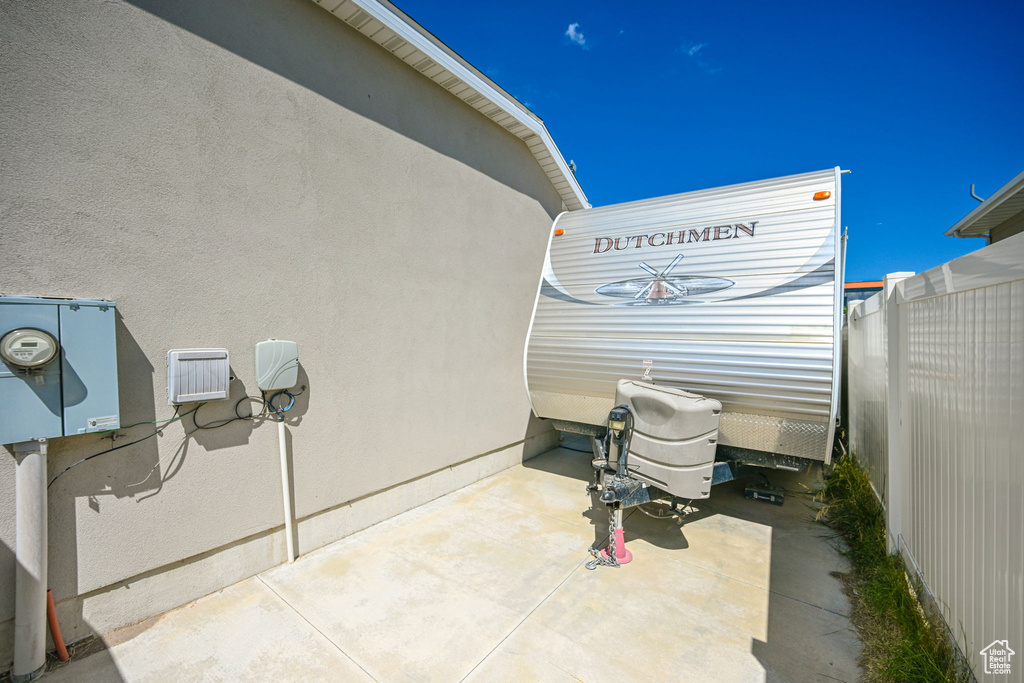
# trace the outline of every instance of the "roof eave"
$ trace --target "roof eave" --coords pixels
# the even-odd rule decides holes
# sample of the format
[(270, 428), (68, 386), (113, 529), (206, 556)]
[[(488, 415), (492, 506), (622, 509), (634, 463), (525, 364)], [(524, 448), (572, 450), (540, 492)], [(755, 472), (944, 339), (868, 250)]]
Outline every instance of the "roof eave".
[(965, 237), (984, 237), (989, 234), (990, 230), (1002, 223), (1002, 219), (991, 225), (985, 223), (985, 219), (996, 209), (1006, 202), (1024, 191), (1024, 170), (1010, 181), (982, 202), (953, 226), (945, 232), (945, 236)]

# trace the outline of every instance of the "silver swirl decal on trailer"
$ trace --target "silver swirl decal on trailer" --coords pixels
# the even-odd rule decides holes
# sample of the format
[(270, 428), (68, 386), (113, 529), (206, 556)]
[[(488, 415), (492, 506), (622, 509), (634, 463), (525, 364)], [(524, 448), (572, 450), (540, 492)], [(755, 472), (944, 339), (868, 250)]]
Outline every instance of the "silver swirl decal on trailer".
[(732, 298), (724, 301), (734, 301), (764, 297), (813, 287), (823, 284), (833, 282), (835, 275), (835, 260), (832, 259), (810, 272), (804, 274), (788, 282), (754, 293)]
[(678, 254), (673, 261), (660, 272), (643, 261), (637, 265), (650, 276), (619, 281), (600, 286), (594, 290), (599, 295), (630, 300), (616, 305), (645, 306), (655, 305), (660, 306), (685, 304), (687, 297), (712, 293), (734, 286), (733, 280), (711, 276), (672, 276), (671, 272), (684, 258), (683, 254)]
[(553, 286), (545, 277), (542, 282), (540, 293), (550, 298), (567, 302), (588, 305), (602, 305), (597, 303), (585, 301), (574, 297)]
[(540, 290), (540, 294), (550, 298), (567, 302), (588, 305), (601, 305), (596, 303), (582, 300), (574, 297), (566, 291), (559, 281), (553, 270), (550, 258), (550, 246), (549, 251), (545, 255), (545, 260), (542, 273), (542, 281)]

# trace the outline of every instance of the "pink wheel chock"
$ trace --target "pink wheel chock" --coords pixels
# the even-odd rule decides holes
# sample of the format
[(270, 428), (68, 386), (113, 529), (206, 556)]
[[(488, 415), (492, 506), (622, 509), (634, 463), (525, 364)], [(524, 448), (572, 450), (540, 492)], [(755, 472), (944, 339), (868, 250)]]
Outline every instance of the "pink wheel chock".
[[(615, 545), (616, 561), (620, 564), (630, 563), (633, 558), (632, 553), (625, 547), (624, 534), (624, 530), (622, 526), (618, 526), (615, 530)], [(601, 550), (600, 556), (605, 559), (609, 558), (608, 547)]]

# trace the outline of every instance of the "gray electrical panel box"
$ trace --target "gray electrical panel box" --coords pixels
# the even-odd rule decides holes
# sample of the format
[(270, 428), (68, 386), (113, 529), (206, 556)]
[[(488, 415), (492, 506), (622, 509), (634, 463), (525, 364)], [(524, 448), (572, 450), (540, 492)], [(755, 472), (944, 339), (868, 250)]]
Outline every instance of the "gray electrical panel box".
[(299, 365), (297, 343), (284, 340), (270, 339), (256, 344), (255, 351), (256, 374), (258, 387), (263, 391), (285, 390), (295, 386), (298, 382), (298, 369)]
[(115, 322), (115, 303), (108, 301), (89, 299), (66, 299), (22, 296), (0, 296), (0, 438), (0, 445), (42, 438), (52, 438), (113, 429), (120, 427)]

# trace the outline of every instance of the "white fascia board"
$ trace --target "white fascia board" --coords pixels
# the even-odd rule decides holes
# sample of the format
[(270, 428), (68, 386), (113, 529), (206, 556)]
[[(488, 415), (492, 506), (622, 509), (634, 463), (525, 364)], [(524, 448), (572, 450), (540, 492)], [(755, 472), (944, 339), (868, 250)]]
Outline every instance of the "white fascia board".
[(973, 231), (969, 233), (967, 231), (986, 218), (989, 213), (998, 208), (1001, 204), (1024, 190), (1024, 170), (985, 200), (948, 230), (945, 232), (945, 236), (968, 237), (983, 237), (996, 225), (986, 226), (980, 231)]
[[(524, 140), (542, 166), (549, 165), (549, 160), (554, 160), (556, 167), (546, 172), (553, 185), (566, 185), (561, 189), (556, 189), (569, 210), (591, 208), (585, 194), (541, 120), (462, 60), (430, 38), (425, 30), (409, 18), (396, 12), (388, 3), (375, 0), (311, 0), (339, 18), (338, 10), (348, 7), (358, 8), (462, 81), (468, 88), (455, 96), (463, 100), (479, 95), (499, 108), (489, 116), (492, 120), (506, 113), (527, 130), (513, 134)], [(479, 103), (475, 101), (471, 106), (481, 111)], [(538, 145), (532, 139), (535, 135), (542, 144)]]

